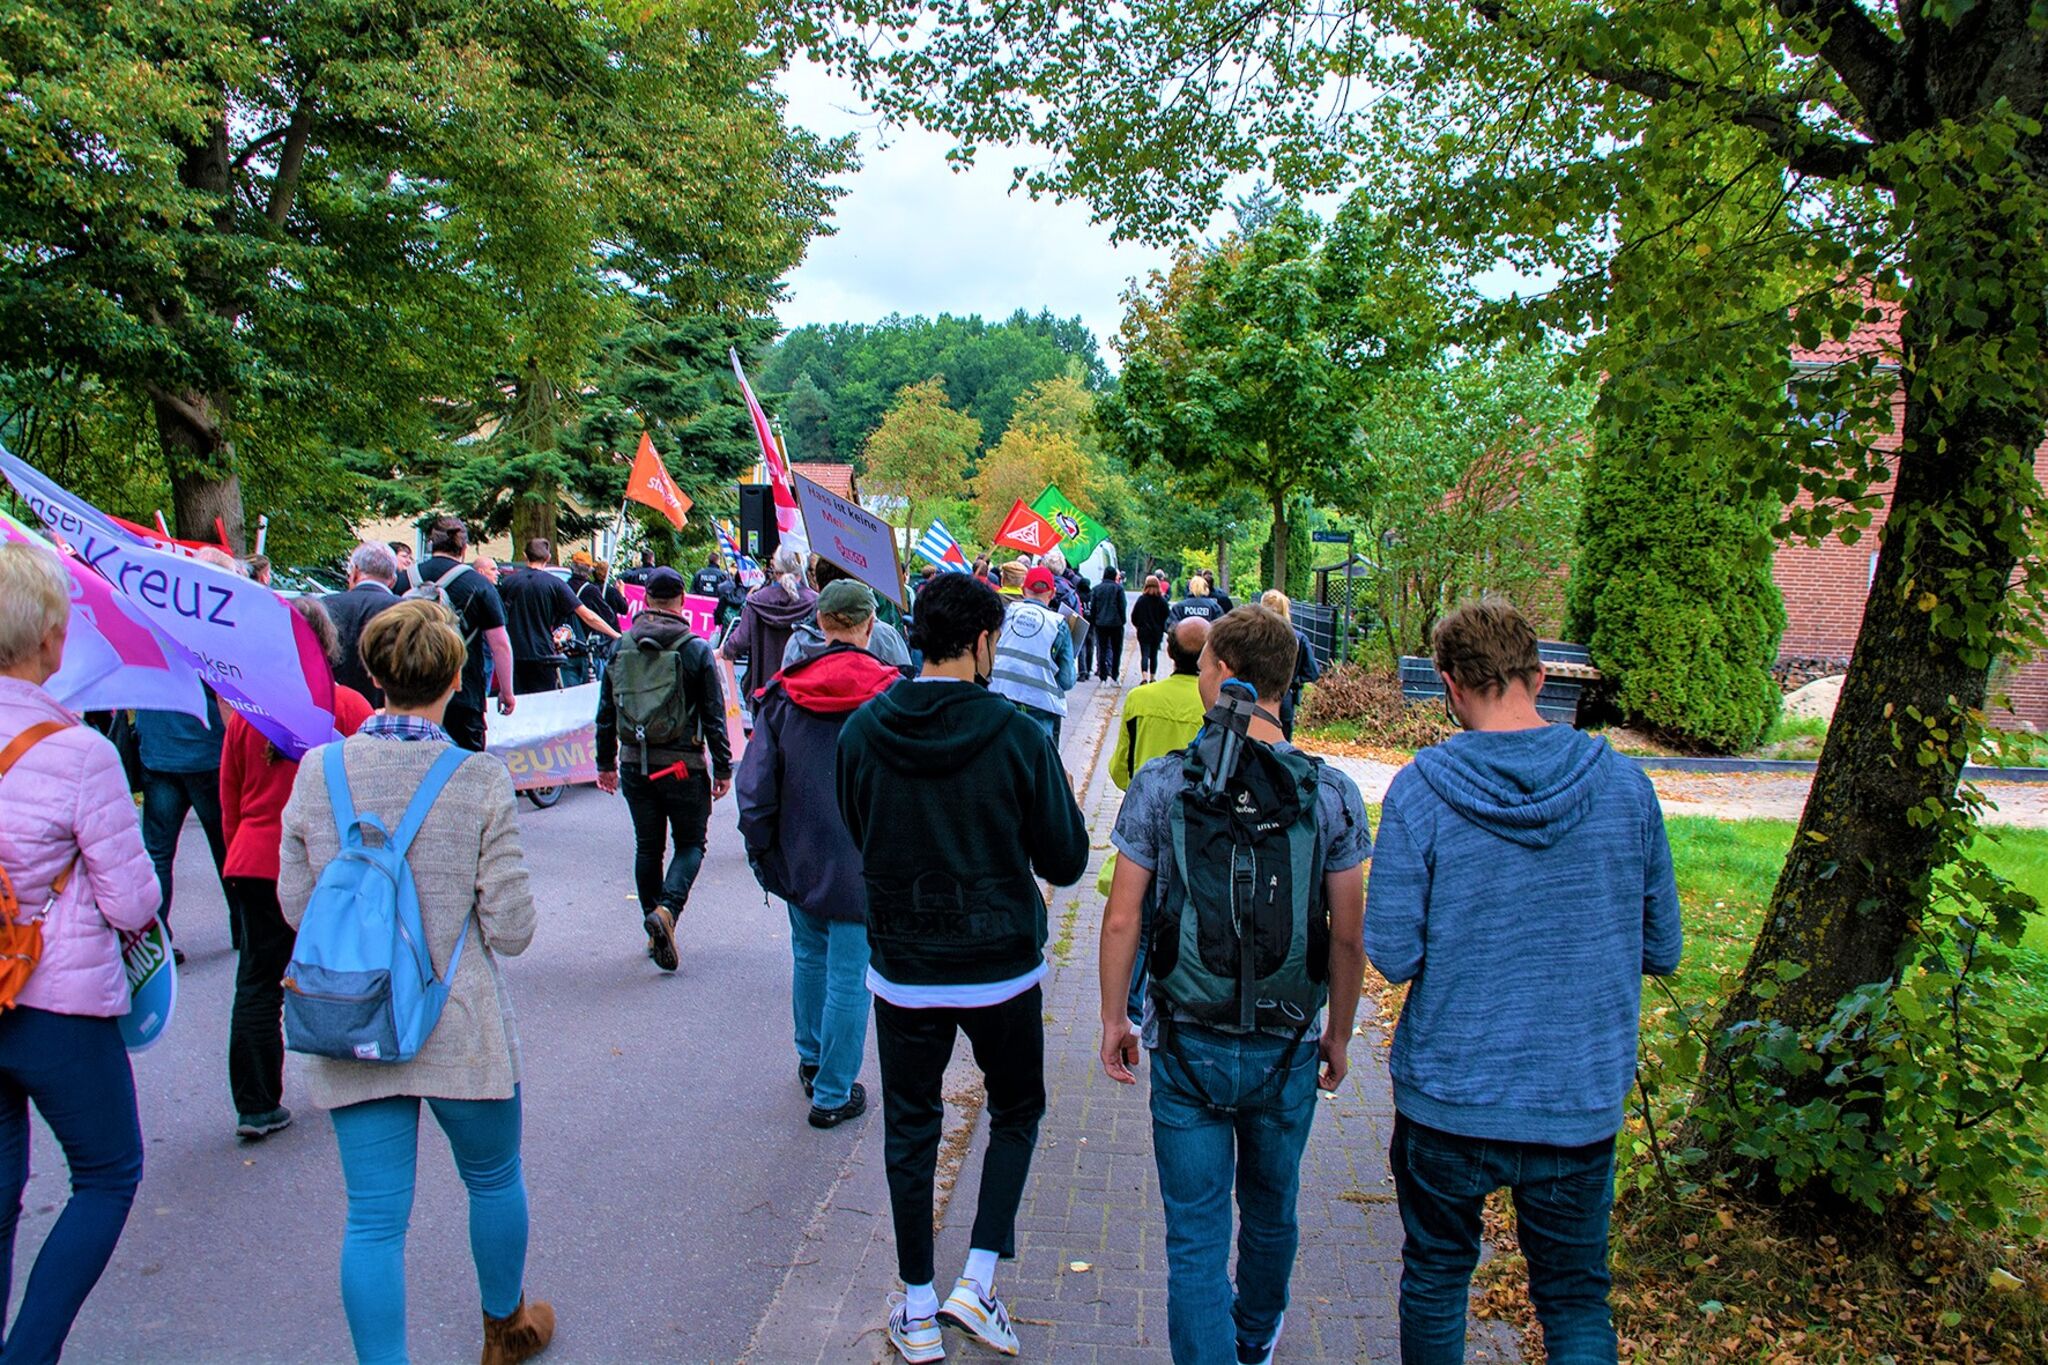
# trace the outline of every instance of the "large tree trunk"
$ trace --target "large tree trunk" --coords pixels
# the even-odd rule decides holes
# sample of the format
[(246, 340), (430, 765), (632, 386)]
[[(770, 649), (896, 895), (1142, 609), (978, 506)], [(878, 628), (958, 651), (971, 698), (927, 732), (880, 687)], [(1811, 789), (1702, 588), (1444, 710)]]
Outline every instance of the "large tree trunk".
[(510, 531), (514, 559), (522, 563), (527, 542), (534, 537), (544, 538), (557, 550), (556, 559), (560, 558), (557, 538), (559, 519), (559, 489), (550, 486), (525, 491), (515, 500)]
[[(225, 529), (228, 545), (237, 555), (246, 551), (242, 497), (227, 422), (230, 394), (199, 388), (171, 389), (153, 383), (146, 386), (158, 427), (160, 444), (173, 494), (175, 534), (182, 538), (210, 541), (216, 537), (216, 520)], [(188, 147), (179, 172), (182, 184), (216, 198), (214, 226), (225, 235), (233, 230), (235, 210), (226, 117), (224, 111), (202, 140)], [(190, 269), (187, 281), (201, 298), (218, 297), (221, 290), (217, 271), (203, 263)], [(163, 300), (157, 310), (157, 324), (176, 334), (189, 322), (187, 308), (176, 299)], [(220, 318), (233, 318), (233, 311), (224, 306), (214, 309)]]
[[(1733, 1051), (1751, 1045), (1758, 1031), (1727, 1032), (1744, 1021), (1777, 1022), (1810, 1035), (1826, 1024), (1846, 995), (1861, 986), (1894, 978), (1941, 848), (1936, 824), (1909, 818), (1909, 810), (1953, 802), (1964, 758), (1955, 749), (1965, 712), (1983, 706), (1989, 665), (1982, 646), (1938, 629), (1933, 609), (1939, 602), (1961, 620), (2003, 601), (2017, 557), (2016, 535), (2000, 533), (1999, 517), (2033, 473), (2032, 454), (2041, 439), (2041, 415), (2000, 408), (1963, 391), (1918, 392), (1913, 377), (1927, 361), (1927, 328), (1910, 312), (1904, 323), (1906, 414), (1890, 512), (1859, 637), (1800, 826), (1739, 988), (1722, 1013), (1701, 1099), (1711, 1104), (1729, 1073)], [(1827, 1093), (1827, 1077), (1818, 1074), (1788, 1082), (1791, 1104)], [(1782, 980), (1774, 965), (1783, 961), (1805, 968), (1794, 980)], [(1885, 1118), (1878, 1106), (1865, 1106), (1875, 1126)], [(2001, 317), (1984, 329), (1996, 335), (2009, 320)]]

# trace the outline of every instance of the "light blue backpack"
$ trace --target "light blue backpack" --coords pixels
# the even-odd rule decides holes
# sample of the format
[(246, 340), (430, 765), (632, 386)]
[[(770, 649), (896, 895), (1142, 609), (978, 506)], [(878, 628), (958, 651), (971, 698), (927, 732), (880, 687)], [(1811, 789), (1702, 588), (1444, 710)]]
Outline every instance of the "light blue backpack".
[[(398, 1063), (414, 1058), (439, 1019), (468, 934), (467, 915), (444, 977), (435, 974), (406, 852), (445, 785), (470, 754), (452, 746), (434, 762), (405, 810), (396, 833), (389, 832), (375, 814), (357, 815), (345, 771), (342, 743), (326, 745), (322, 764), (341, 843), (339, 854), (322, 871), (303, 918), (285, 980), (284, 1022), (287, 1045), (292, 1051), (342, 1059)], [(381, 836), (377, 845), (364, 843), (365, 828)]]

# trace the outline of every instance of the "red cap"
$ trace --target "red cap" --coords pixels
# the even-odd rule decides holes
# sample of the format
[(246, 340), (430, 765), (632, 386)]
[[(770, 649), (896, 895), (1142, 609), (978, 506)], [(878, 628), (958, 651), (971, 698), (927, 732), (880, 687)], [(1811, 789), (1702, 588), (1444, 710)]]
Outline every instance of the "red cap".
[(1031, 568), (1025, 575), (1023, 586), (1025, 593), (1038, 592), (1056, 593), (1056, 581), (1051, 571), (1043, 566)]

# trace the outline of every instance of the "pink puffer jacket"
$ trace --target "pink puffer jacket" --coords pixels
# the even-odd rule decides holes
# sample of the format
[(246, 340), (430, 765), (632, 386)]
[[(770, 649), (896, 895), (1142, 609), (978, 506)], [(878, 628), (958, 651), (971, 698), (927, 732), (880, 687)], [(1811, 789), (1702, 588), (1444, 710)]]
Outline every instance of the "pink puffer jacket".
[[(128, 1012), (130, 1000), (116, 929), (136, 930), (148, 925), (162, 902), (159, 884), (142, 842), (137, 812), (116, 750), (105, 738), (81, 723), (36, 743), (0, 782), (0, 863), (12, 879), (24, 919), (44, 906), (52, 883), (77, 851), (79, 867), (43, 923), (43, 957), (16, 1000), (19, 1005), (65, 1014), (118, 1018)], [(0, 677), (0, 748), (26, 728), (41, 721), (76, 719), (40, 688), (20, 679)]]

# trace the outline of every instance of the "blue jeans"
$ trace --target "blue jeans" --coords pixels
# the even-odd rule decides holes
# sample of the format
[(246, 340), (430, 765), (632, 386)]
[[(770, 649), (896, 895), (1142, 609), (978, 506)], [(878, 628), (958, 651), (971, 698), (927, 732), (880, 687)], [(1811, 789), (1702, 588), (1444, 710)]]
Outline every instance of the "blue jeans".
[(819, 1067), (814, 1083), (813, 1104), (820, 1108), (836, 1108), (847, 1104), (863, 1058), (870, 1001), (865, 979), (870, 957), (865, 924), (812, 917), (792, 903), (788, 905), (794, 966), (792, 996), (795, 1047), (802, 1064)]
[(124, 1228), (143, 1170), (143, 1151), (131, 1068), (115, 1019), (60, 1014), (19, 1006), (0, 1016), (0, 1315), (11, 1291), (14, 1242), (29, 1170), (30, 1136), (28, 1105), (32, 1101), (59, 1140), (69, 1166), (72, 1194), (37, 1255), (20, 1308), (0, 1348), (0, 1363), (56, 1362), (77, 1312), (102, 1275)]
[[(1279, 1331), (1298, 1245), (1297, 1204), (1299, 1169), (1315, 1111), (1317, 1036), (1230, 1035), (1191, 1025), (1162, 1025), (1161, 1045), (1151, 1054), (1150, 1103), (1155, 1156), (1166, 1219), (1169, 1339), (1175, 1365), (1236, 1365), (1235, 1342), (1264, 1345)], [(1233, 1182), (1239, 1219), (1237, 1281), (1234, 1295), (1229, 1272)]]
[(1470, 1279), (1480, 1254), (1482, 1204), (1489, 1193), (1504, 1186), (1513, 1192), (1520, 1244), (1528, 1263), (1531, 1297), (1543, 1330), (1548, 1358), (1557, 1365), (1613, 1365), (1619, 1349), (1609, 1310), (1608, 1231), (1613, 1195), (1614, 1138), (1572, 1148), (1458, 1136), (1422, 1125), (1397, 1114), (1390, 1155), (1405, 1233), (1400, 1294), (1401, 1356), (1404, 1365), (1456, 1365), (1464, 1359)]
[[(415, 1188), (420, 1098), (401, 1096), (346, 1106), (332, 1112), (348, 1199), (347, 1221), (341, 1256), (341, 1299), (361, 1365), (385, 1365), (407, 1361), (404, 1250)], [(528, 1240), (528, 1204), (521, 1160), (521, 1108), (517, 1091), (511, 1099), (478, 1101), (426, 1099), (450, 1144), (457, 1169), (468, 1190), (470, 1240), (484, 1314), (500, 1318), (513, 1314), (521, 1301)]]
[[(188, 813), (196, 814), (209, 847), (217, 875), (221, 873), (226, 855), (218, 768), (196, 773), (174, 773), (145, 770), (143, 781), (142, 831), (145, 845), (161, 885), (163, 897), (159, 915), (169, 929), (174, 885), (172, 873), (179, 841)], [(239, 930), (230, 935), (239, 948)]]

